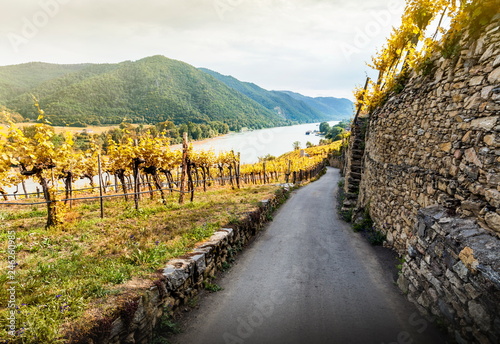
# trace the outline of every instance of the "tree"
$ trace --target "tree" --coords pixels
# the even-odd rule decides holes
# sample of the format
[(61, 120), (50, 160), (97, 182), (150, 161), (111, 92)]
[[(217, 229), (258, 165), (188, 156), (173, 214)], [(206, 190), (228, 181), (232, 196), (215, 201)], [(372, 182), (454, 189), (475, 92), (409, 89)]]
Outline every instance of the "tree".
[(325, 133), (326, 134), (330, 130), (330, 126), (329, 123), (325, 122), (321, 122), (323, 123), (320, 123), (319, 130), (321, 133)]
[(216, 156), (213, 151), (209, 150), (210, 151), (199, 151), (191, 153), (191, 162), (197, 167), (201, 168), (203, 181), (203, 187), (206, 192), (206, 185), (210, 186), (211, 184), (209, 180), (207, 180), (211, 178), (210, 172), (210, 168), (214, 166), (216, 162)]
[(268, 155), (262, 157), (258, 157), (259, 162), (263, 162), (275, 160), (276, 158), (276, 157), (270, 154), (266, 154)]
[(99, 145), (98, 146), (93, 138), (89, 142), (89, 148), (81, 154), (81, 157), (79, 163), (79, 176), (82, 178), (87, 178), (89, 181), (92, 188), (94, 187), (94, 176), (98, 175), (98, 157), (101, 152)]
[(169, 143), (169, 139), (165, 137), (154, 137), (148, 133), (147, 133), (139, 139), (138, 145), (136, 148), (136, 159), (140, 159), (142, 162), (142, 170), (151, 177), (156, 188), (160, 192), (163, 204), (166, 204), (165, 194), (164, 194), (159, 174), (161, 171), (164, 161), (167, 161), (170, 153), (168, 149)]
[(331, 128), (330, 129), (326, 135), (325, 138), (334, 140), (335, 141), (339, 140), (338, 136), (344, 133), (345, 130), (341, 127), (339, 126), (335, 126)]
[(291, 145), (293, 145), (293, 149), (295, 150), (299, 150), (301, 148), (301, 144), (300, 141), (296, 141)]
[(124, 139), (122, 143), (118, 143), (110, 138), (109, 140), (107, 149), (108, 153), (108, 160), (105, 169), (109, 172), (115, 175), (120, 181), (122, 185), (122, 189), (125, 196), (125, 200), (128, 200), (127, 192), (127, 188), (126, 177), (131, 175), (132, 169), (131, 163), (135, 157), (135, 152), (133, 139), (129, 138)]
[(351, 125), (351, 121), (349, 120), (342, 120), (342, 121), (335, 125), (335, 126), (340, 127), (346, 129), (348, 129)]

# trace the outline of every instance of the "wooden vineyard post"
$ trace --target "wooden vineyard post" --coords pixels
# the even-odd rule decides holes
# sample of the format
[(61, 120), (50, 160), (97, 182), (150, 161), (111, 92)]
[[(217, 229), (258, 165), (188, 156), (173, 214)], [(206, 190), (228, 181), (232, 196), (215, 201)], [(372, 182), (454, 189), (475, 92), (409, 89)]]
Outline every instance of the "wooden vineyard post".
[(135, 158), (134, 157), (133, 162), (134, 188), (134, 197), (135, 209), (139, 211), (140, 190), (140, 180), (139, 165), (145, 162), (144, 161), (144, 160), (139, 158)]
[(23, 178), (21, 182), (23, 190), (26, 200), (27, 199), (29, 198), (28, 192), (27, 194), (26, 184), (24, 179)]
[(188, 190), (190, 194), (190, 202), (193, 202), (194, 198), (194, 191), (193, 172), (192, 167), (194, 166), (191, 162), (188, 156), (187, 161), (187, 168), (188, 186)]
[(236, 176), (237, 188), (240, 189), (240, 167), (241, 153), (239, 152), (237, 153), (236, 164)]
[(100, 214), (101, 218), (104, 218), (103, 196), (103, 189), (101, 163), (101, 156), (102, 155), (98, 154), (98, 174), (99, 188), (99, 192), (100, 198), (99, 196), (100, 206)]
[(187, 171), (187, 163), (188, 141), (188, 133), (184, 131), (183, 136), (183, 142), (182, 147), (183, 145), (182, 159), (181, 172), (180, 185), (180, 189), (179, 204), (183, 204), (184, 200), (185, 183)]
[[(233, 161), (231, 160), (229, 160), (228, 167), (228, 175), (230, 184), (232, 189), (234, 189), (233, 176), (233, 172), (232, 174), (233, 168)], [(234, 158), (234, 155), (233, 156)]]
[(286, 181), (284, 182), (289, 183), (289, 179), (291, 172), (291, 160), (288, 160), (288, 169), (286, 175), (285, 173), (286, 179)]

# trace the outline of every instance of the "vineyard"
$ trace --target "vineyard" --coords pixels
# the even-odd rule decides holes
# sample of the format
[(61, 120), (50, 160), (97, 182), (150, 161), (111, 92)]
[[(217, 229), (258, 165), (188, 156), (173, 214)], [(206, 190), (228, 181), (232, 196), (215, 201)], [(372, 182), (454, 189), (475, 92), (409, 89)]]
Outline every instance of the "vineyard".
[[(123, 197), (125, 201), (133, 199), (137, 211), (139, 207), (139, 200), (147, 193), (151, 199), (159, 197), (164, 205), (173, 199), (172, 193), (177, 193), (178, 203), (183, 203), (186, 196), (193, 202), (196, 190), (206, 191), (208, 187), (229, 185), (234, 188), (238, 188), (243, 184), (294, 183), (313, 178), (324, 166), (324, 161), (327, 155), (340, 148), (341, 142), (306, 149), (301, 153), (296, 151), (277, 158), (250, 165), (241, 165), (239, 154), (231, 151), (217, 154), (211, 151), (193, 151), (189, 145), (185, 136), (182, 150), (170, 150), (168, 137), (147, 134), (134, 138), (125, 135), (121, 143), (109, 139), (106, 151), (91, 142), (89, 150), (83, 151), (75, 150), (72, 136), (67, 134), (63, 142), (56, 145), (52, 139), (54, 132), (47, 123), (36, 124), (32, 135), (28, 136), (11, 122), (9, 132), (1, 144), (0, 173), (3, 187), (22, 185), (25, 191), (25, 181), (29, 178), (38, 183), (40, 191), (35, 194), (24, 191), (24, 200), (19, 203), (17, 193), (10, 195), (0, 189), (4, 199), (3, 205), (34, 205), (43, 203), (47, 205), (47, 227), (61, 223), (64, 206), (73, 206), (74, 202), (97, 199), (102, 203), (105, 198)], [(77, 179), (88, 179), (89, 188), (75, 190), (73, 185)], [(44, 112), (36, 105), (40, 114), (39, 120), (44, 121)], [(32, 201), (32, 197), (42, 196), (43, 200)], [(93, 195), (93, 190), (98, 190), (99, 195)], [(104, 216), (103, 208), (100, 216)]]

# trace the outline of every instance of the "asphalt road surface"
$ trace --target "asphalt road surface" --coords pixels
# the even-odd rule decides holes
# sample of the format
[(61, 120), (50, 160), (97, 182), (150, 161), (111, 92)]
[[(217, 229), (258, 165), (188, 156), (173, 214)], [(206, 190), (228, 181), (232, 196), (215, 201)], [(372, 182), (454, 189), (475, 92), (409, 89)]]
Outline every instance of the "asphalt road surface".
[(274, 219), (249, 247), (238, 257), (235, 265), (217, 282), (224, 290), (203, 297), (197, 310), (190, 311), (182, 322), (183, 333), (170, 339), (175, 344), (220, 344), (234, 343), (257, 344), (368, 344), (372, 343), (399, 344), (442, 344), (447, 342), (447, 338), (419, 314), (412, 304), (408, 302), (394, 284), (393, 275), (387, 265), (394, 267), (394, 261), (388, 258), (381, 248), (375, 249), (358, 233), (354, 233), (349, 225), (337, 218), (336, 209), (336, 198), (339, 176), (338, 170), (328, 168), (327, 174), (317, 181), (295, 191), (290, 199), (277, 212)]

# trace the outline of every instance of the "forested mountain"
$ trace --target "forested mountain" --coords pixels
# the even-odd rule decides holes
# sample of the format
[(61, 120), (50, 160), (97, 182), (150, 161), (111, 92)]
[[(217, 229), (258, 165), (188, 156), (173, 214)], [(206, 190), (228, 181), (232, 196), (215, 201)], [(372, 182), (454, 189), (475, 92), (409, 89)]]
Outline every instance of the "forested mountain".
[(349, 117), (353, 114), (354, 109), (354, 105), (352, 101), (348, 99), (344, 98), (324, 97), (308, 97), (295, 92), (287, 91), (280, 91), (287, 94), (295, 99), (303, 102), (312, 108), (321, 113), (325, 114), (329, 116), (340, 116), (340, 118), (344, 118)]
[[(0, 103), (30, 119), (36, 118), (31, 94), (36, 96), (52, 123), (56, 125), (114, 124), (121, 123), (124, 119), (136, 123), (154, 123), (168, 121), (178, 124), (191, 122), (195, 123), (224, 122), (234, 131), (242, 127), (258, 128), (289, 124), (290, 120), (271, 111), (212, 77), (185, 63), (160, 56), (153, 56), (134, 62), (127, 61), (118, 64), (62, 66), (59, 70), (57, 65), (43, 64), (30, 64), (4, 67), (0, 67)], [(21, 94), (11, 91), (13, 88), (25, 92)], [(37, 74), (35, 78), (28, 78), (31, 73)], [(16, 75), (23, 75), (18, 81)]]
[(242, 82), (205, 69), (198, 69), (188, 64), (161, 56), (153, 56), (133, 62), (127, 61), (116, 64), (92, 64), (60, 65), (37, 62), (10, 66), (0, 67), (0, 106), (5, 106), (11, 113), (18, 113), (28, 120), (37, 118), (32, 95), (36, 97), (52, 124), (76, 126), (117, 124), (124, 122), (153, 124), (168, 121), (177, 125), (191, 123), (206, 124), (215, 128), (224, 122), (232, 131), (247, 127), (255, 129), (295, 123), (318, 122), (349, 117), (351, 113), (342, 109), (334, 110), (330, 103), (334, 100), (327, 98), (315, 107), (303, 96), (285, 92), (267, 91), (254, 84)]
[(353, 104), (350, 100), (342, 98), (324, 97), (312, 98), (288, 91), (268, 91), (252, 83), (242, 82), (231, 76), (226, 76), (208, 69), (201, 68), (199, 69), (213, 76), (224, 83), (228, 86), (244, 94), (270, 110), (285, 114), (287, 117), (297, 121), (307, 121), (312, 122), (317, 121), (338, 120), (348, 118), (353, 114)]
[(68, 65), (60, 65), (36, 62), (7, 66), (0, 67), (0, 104), (4, 104), (9, 99), (21, 94), (29, 91), (46, 81), (54, 79), (70, 73), (79, 71), (89, 66), (88, 64)]
[(201, 68), (201, 70), (211, 75), (221, 81), (228, 86), (254, 100), (269, 110), (298, 122), (316, 122), (328, 120), (333, 120), (323, 114), (309, 107), (305, 103), (296, 100), (288, 95), (281, 92), (272, 91), (268, 91), (252, 83), (242, 82), (231, 76), (226, 76), (211, 70)]

